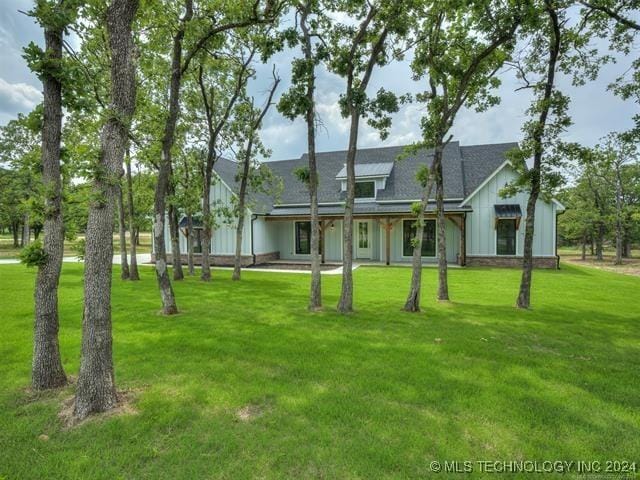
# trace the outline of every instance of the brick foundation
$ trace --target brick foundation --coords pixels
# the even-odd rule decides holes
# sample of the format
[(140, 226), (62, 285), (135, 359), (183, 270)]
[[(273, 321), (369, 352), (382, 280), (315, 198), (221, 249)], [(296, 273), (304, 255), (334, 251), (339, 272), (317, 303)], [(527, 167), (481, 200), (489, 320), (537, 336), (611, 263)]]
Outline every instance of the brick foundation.
[[(210, 263), (214, 266), (233, 266), (234, 262), (234, 255), (210, 255)], [(256, 254), (255, 263), (256, 265), (270, 262), (275, 260), (279, 260), (280, 256), (279, 252), (269, 252), (271, 253), (260, 254)], [(244, 255), (241, 260), (243, 268), (253, 264), (253, 257), (249, 255)], [(194, 265), (201, 265), (202, 261), (202, 255), (198, 253), (199, 254), (194, 254)], [(182, 253), (181, 256), (182, 264), (186, 266), (188, 259), (187, 254)], [(167, 262), (172, 265), (173, 259), (172, 254), (167, 254)], [(151, 262), (154, 263), (156, 259), (155, 254), (151, 254)]]
[[(499, 267), (522, 268), (522, 256), (471, 256), (467, 255), (465, 266), (484, 266)], [(534, 268), (541, 268), (554, 269), (558, 268), (558, 258), (554, 256), (549, 257), (533, 257)]]

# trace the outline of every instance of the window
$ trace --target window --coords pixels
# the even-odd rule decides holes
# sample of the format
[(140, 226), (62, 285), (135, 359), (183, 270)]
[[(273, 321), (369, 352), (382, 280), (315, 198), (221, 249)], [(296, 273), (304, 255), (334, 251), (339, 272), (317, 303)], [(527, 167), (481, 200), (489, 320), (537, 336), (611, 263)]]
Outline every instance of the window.
[(310, 244), (311, 222), (295, 222), (295, 254), (310, 254)]
[[(425, 220), (425, 224), (423, 229), (422, 250), (422, 256), (429, 257), (434, 257), (436, 249), (436, 220)], [(403, 225), (403, 256), (413, 256), (413, 243), (412, 241), (415, 235), (415, 220), (404, 220)]]
[(365, 182), (355, 182), (355, 198), (375, 198), (375, 181), (369, 181)]
[(496, 251), (497, 255), (516, 255), (516, 219), (498, 219), (496, 223), (497, 240)]

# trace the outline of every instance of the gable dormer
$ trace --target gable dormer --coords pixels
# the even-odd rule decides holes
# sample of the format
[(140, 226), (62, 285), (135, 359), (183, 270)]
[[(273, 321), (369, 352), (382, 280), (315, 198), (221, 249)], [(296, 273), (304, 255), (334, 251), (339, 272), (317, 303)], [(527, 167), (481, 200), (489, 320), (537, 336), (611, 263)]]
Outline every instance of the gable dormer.
[[(385, 163), (377, 163), (355, 164), (355, 199), (360, 202), (369, 201), (376, 200), (378, 191), (385, 189), (387, 180), (390, 175), (394, 165), (393, 161)], [(347, 185), (347, 173), (345, 164), (336, 177), (336, 180), (341, 181), (341, 191), (346, 193)]]

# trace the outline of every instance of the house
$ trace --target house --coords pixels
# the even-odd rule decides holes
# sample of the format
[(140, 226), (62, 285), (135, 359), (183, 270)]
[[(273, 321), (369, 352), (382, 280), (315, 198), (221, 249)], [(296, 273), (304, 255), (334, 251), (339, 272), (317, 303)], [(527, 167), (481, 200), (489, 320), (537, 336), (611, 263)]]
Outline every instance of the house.
[[(520, 266), (523, 252), (527, 195), (522, 193), (510, 198), (501, 198), (498, 191), (517, 176), (505, 155), (516, 143), (462, 146), (457, 142), (449, 142), (443, 154), (443, 171), (445, 202), (447, 259), (449, 263), (463, 265)], [(433, 153), (426, 150), (399, 160), (403, 147), (393, 147), (361, 149), (357, 152), (355, 171), (356, 175), (353, 254), (356, 261), (389, 264), (410, 263), (412, 256), (411, 241), (415, 218), (411, 211), (412, 204), (421, 198), (421, 189), (414, 176), (420, 165), (430, 164)], [(307, 154), (298, 159), (267, 162), (273, 173), (282, 179), (283, 190), (276, 199), (261, 193), (251, 193), (245, 222), (242, 251), (244, 265), (264, 263), (275, 260), (305, 261), (309, 259), (310, 243), (309, 198), (307, 187), (294, 174), (296, 168), (308, 165)], [(317, 153), (317, 162), (319, 173), (319, 211), (321, 223), (321, 250), (323, 262), (342, 262), (342, 227), (346, 186), (345, 151)], [(535, 266), (555, 269), (558, 264), (556, 245), (556, 217), (565, 209), (559, 202), (539, 200), (536, 208), (535, 231), (533, 250)], [(235, 249), (235, 223), (219, 215), (212, 239), (212, 264), (232, 265)], [(237, 164), (221, 158), (214, 167), (218, 180), (211, 188), (212, 205), (230, 205), (238, 187), (236, 179)], [(437, 262), (437, 234), (435, 214), (435, 201), (431, 200), (428, 207), (423, 239), (423, 260), (424, 264)], [(196, 230), (196, 251), (201, 251), (200, 233)], [(181, 252), (186, 252), (186, 240), (181, 232)], [(166, 245), (170, 254), (169, 233), (165, 230)]]

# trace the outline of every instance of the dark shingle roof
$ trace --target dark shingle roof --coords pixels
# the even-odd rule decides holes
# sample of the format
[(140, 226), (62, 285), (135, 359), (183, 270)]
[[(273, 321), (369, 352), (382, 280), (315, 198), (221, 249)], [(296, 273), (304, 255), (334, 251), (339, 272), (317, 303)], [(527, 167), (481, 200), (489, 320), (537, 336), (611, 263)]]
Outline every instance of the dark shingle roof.
[[(461, 147), (458, 142), (450, 142), (444, 150), (443, 161), (443, 176), (445, 197), (453, 208), (454, 202), (463, 200), (471, 193), (506, 160), (506, 152), (516, 147), (518, 143), (509, 143), (469, 146)], [(356, 156), (356, 165), (371, 165), (363, 170), (376, 169), (375, 164), (394, 164), (386, 181), (386, 188), (377, 192), (377, 201), (407, 201), (407, 205), (421, 197), (421, 188), (414, 176), (421, 165), (429, 165), (433, 156), (433, 150), (421, 150), (400, 160), (397, 157), (405, 150), (403, 146), (359, 149)], [(279, 199), (274, 199), (262, 193), (250, 193), (253, 213), (264, 213), (279, 214), (291, 205), (309, 204), (309, 196), (307, 188), (293, 173), (296, 168), (308, 165), (307, 153), (297, 159), (265, 162), (275, 175), (283, 179), (284, 188)], [(346, 160), (346, 151), (317, 152), (317, 162), (319, 178), (318, 200), (320, 204), (327, 203), (339, 203), (344, 201), (344, 193), (340, 191), (341, 186), (336, 177), (343, 168)], [(231, 188), (237, 191), (238, 184), (235, 179), (237, 172), (237, 163), (221, 159), (216, 162), (214, 169)], [(397, 208), (393, 212), (406, 210), (397, 210), (398, 206), (370, 203), (356, 205), (356, 213), (374, 213), (375, 209)]]

